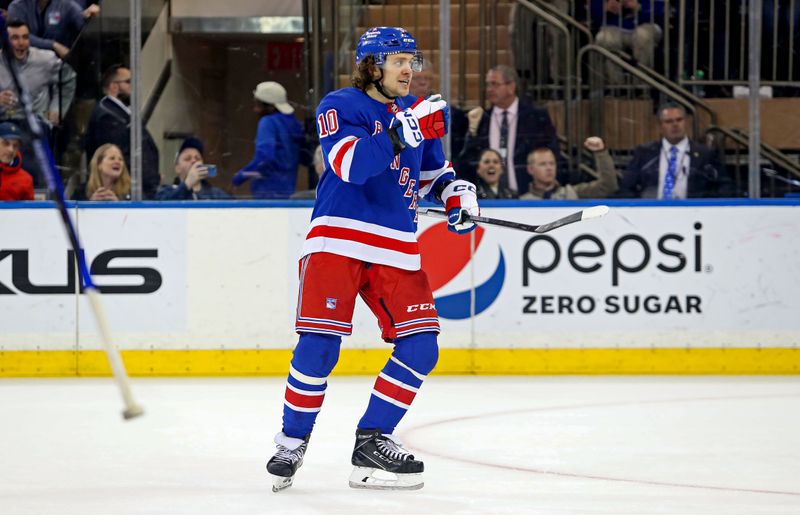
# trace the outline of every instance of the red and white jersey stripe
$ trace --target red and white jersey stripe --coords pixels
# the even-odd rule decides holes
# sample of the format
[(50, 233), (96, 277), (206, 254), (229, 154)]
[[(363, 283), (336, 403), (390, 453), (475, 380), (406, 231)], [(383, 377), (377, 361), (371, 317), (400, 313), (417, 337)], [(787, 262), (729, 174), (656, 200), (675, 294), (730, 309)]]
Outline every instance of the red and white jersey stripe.
[(397, 337), (403, 337), (422, 332), (440, 332), (439, 321), (437, 317), (429, 317), (425, 318), (420, 318), (399, 323), (396, 323), (394, 326), (397, 331)]
[(352, 332), (352, 324), (329, 319), (302, 317), (298, 316), (296, 320), (296, 324), (295, 328), (297, 332), (310, 332), (343, 336), (349, 336)]
[(359, 139), (354, 136), (347, 136), (338, 141), (331, 149), (328, 155), (329, 164), (336, 175), (341, 178), (344, 182), (350, 182), (350, 171), (357, 144)]
[(421, 263), (418, 244), (414, 233), (392, 229), (375, 224), (347, 218), (328, 216), (321, 216), (314, 219), (311, 223), (302, 252), (302, 257), (317, 252), (327, 252), (377, 264), (382, 264), (413, 271), (420, 269)]

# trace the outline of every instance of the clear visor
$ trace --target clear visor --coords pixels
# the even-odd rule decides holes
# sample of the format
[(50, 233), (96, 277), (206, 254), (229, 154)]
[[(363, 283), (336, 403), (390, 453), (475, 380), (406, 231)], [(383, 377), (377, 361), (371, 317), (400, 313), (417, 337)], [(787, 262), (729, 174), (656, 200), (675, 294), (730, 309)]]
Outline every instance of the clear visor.
[(400, 69), (407, 65), (410, 65), (412, 72), (421, 72), (423, 65), (423, 57), (421, 52), (417, 51), (412, 54), (408, 52), (393, 54), (388, 54), (384, 56), (383, 62), (380, 66), (385, 69), (389, 68)]

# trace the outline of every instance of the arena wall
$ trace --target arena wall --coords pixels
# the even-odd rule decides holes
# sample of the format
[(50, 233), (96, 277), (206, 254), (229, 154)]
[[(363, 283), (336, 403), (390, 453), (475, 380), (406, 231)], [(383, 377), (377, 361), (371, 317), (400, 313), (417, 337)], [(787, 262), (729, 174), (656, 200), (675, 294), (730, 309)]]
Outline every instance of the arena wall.
[[(609, 202), (612, 210), (605, 218), (574, 224), (543, 235), (491, 227), (462, 238), (449, 234), (443, 221), (421, 217), (419, 238), (441, 319), (439, 374), (795, 374), (800, 368), (800, 238), (800, 202), (769, 200), (760, 201), (657, 203)], [(84, 206), (72, 209), (108, 313), (113, 334), (132, 376), (284, 375), (297, 337), (293, 329), (297, 284), (297, 262), (311, 211), (311, 203), (201, 202)], [(78, 288), (66, 238), (55, 210), (46, 203), (7, 203), (0, 206), (0, 376), (99, 376), (109, 372), (91, 313)], [(390, 352), (367, 308), (361, 302), (355, 312), (353, 337), (345, 338), (337, 374), (375, 374)], [(556, 219), (591, 203), (486, 202), (481, 214), (536, 224)]]

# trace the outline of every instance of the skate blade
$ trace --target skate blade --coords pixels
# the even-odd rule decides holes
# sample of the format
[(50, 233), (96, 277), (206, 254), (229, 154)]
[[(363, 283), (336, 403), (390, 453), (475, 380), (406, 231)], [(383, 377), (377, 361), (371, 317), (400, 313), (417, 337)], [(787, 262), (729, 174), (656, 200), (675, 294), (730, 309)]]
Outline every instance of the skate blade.
[(355, 467), (349, 478), (349, 486), (352, 488), (363, 489), (386, 490), (414, 490), (421, 489), (424, 485), (423, 478), (421, 473), (411, 474), (397, 474), (377, 469), (365, 467)]
[(288, 488), (293, 485), (293, 477), (288, 477), (276, 476), (272, 475), (273, 481), (272, 492), (278, 492)]

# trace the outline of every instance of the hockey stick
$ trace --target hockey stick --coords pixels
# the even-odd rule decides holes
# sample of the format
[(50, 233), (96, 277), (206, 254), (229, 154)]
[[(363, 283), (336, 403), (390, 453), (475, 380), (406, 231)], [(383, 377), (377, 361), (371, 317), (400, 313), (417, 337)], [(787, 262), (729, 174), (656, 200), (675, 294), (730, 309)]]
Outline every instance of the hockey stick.
[(33, 111), (32, 101), (26, 88), (22, 85), (10, 42), (5, 17), (0, 14), (0, 45), (13, 82), (18, 92), (19, 101), (24, 110), (28, 126), (31, 132), (33, 149), (39, 168), (45, 172), (48, 188), (53, 196), (78, 263), (80, 279), (92, 309), (114, 377), (120, 389), (124, 403), (123, 417), (127, 420), (143, 414), (143, 408), (135, 402), (132, 395), (126, 370), (118, 350), (112, 343), (106, 316), (96, 287), (92, 280), (78, 236), (65, 204), (63, 183), (57, 170), (48, 144), (44, 144), (45, 136), (40, 123)]
[[(602, 205), (598, 205), (577, 212), (548, 223), (540, 225), (532, 225), (511, 221), (480, 216), (474, 216), (468, 215), (467, 219), (473, 222), (510, 228), (529, 232), (540, 233), (545, 233), (569, 224), (589, 219), (598, 218), (604, 216), (609, 210), (608, 206)], [(420, 208), (419, 213), (433, 217), (447, 219), (447, 214), (441, 210), (425, 208)]]

